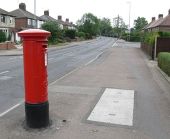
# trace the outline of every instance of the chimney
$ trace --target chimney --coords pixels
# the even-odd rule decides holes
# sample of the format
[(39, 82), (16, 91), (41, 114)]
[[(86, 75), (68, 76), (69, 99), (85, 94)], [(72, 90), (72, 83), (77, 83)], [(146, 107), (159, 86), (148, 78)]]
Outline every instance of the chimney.
[(168, 15), (170, 15), (170, 10), (169, 8)]
[(45, 10), (44, 13), (44, 15), (49, 16), (49, 10)]
[(19, 9), (21, 9), (25, 11), (26, 11), (26, 4), (24, 3), (20, 3), (19, 5)]
[(158, 19), (163, 18), (163, 14), (159, 14), (158, 17)]
[(58, 20), (62, 21), (62, 16), (60, 16), (62, 15), (58, 16)]
[(69, 19), (67, 18), (66, 17), (66, 22), (69, 23)]
[(154, 22), (155, 21), (155, 17), (152, 17), (152, 22)]

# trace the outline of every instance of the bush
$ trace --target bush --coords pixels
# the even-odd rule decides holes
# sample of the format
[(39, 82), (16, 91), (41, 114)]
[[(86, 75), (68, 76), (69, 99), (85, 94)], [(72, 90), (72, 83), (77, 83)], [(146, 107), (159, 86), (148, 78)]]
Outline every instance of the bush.
[(47, 31), (51, 32), (51, 36), (49, 38), (49, 43), (53, 43), (52, 44), (54, 43), (54, 45), (57, 41), (58, 34), (60, 34), (61, 30), (59, 27), (58, 23), (56, 22), (50, 21), (48, 22), (47, 22), (42, 25), (42, 29), (46, 30)]
[(67, 29), (69, 30), (65, 30), (65, 37), (67, 37), (71, 39), (75, 39), (76, 33), (76, 31), (72, 29)]
[(151, 46), (154, 46), (155, 42), (155, 38), (158, 37), (159, 37), (159, 33), (157, 32), (151, 32), (149, 33), (145, 33), (144, 36), (143, 41), (147, 44)]
[(160, 37), (170, 37), (170, 32), (165, 32), (159, 31), (158, 33)]
[(4, 32), (0, 31), (0, 42), (5, 42), (6, 40), (6, 36)]
[(85, 38), (85, 33), (83, 32), (77, 32), (76, 36), (77, 36), (81, 38)]
[(158, 54), (158, 65), (169, 77), (170, 75), (170, 53), (166, 52), (162, 52)]

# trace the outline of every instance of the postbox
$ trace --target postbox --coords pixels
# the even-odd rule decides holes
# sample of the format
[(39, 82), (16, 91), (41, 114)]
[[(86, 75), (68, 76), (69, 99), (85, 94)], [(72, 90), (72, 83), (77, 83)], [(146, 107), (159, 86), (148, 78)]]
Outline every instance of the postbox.
[(45, 127), (49, 125), (49, 114), (48, 91), (47, 70), (48, 59), (47, 50), (48, 40), (47, 40), (51, 33), (50, 32), (38, 29), (29, 29), (20, 32), (17, 34), (21, 37), (23, 41), (23, 56), (24, 70), (25, 90), (25, 107), (26, 125), (31, 128), (38, 128)]

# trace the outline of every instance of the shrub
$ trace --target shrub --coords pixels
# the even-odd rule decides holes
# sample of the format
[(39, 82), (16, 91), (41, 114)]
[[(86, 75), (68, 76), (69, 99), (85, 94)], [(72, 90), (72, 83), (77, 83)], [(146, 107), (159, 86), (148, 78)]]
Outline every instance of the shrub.
[(81, 38), (85, 38), (85, 33), (83, 32), (77, 32), (77, 34), (76, 35)]
[(169, 77), (170, 75), (170, 53), (166, 52), (162, 52), (158, 54), (158, 65)]
[(67, 37), (71, 39), (75, 39), (76, 33), (76, 31), (72, 29), (67, 29), (69, 30), (65, 30), (65, 37)]
[(5, 42), (6, 40), (6, 36), (4, 32), (0, 31), (0, 42)]
[(170, 37), (170, 32), (165, 32), (159, 31), (158, 33), (160, 37)]
[(58, 34), (61, 32), (61, 28), (60, 30), (59, 26), (57, 22), (56, 22), (51, 21), (47, 22), (42, 25), (42, 29), (46, 30), (47, 31), (51, 32), (51, 36), (49, 38), (49, 42), (53, 44), (54, 42), (54, 45), (57, 41)]

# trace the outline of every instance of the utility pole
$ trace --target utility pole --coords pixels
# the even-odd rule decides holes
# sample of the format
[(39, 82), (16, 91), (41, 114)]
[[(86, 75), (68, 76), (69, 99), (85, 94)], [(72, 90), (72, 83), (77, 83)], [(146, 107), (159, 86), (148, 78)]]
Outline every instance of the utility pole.
[(36, 15), (36, 0), (34, 0), (34, 15)]
[(35, 27), (37, 28), (38, 27), (37, 23), (38, 25), (38, 22), (36, 18), (36, 0), (34, 0), (34, 12), (35, 18), (34, 16), (35, 20)]
[(127, 4), (129, 4), (129, 41), (131, 36), (130, 35), (131, 31), (130, 24), (131, 12), (131, 1), (127, 1)]
[(117, 31), (116, 32), (118, 36), (116, 37), (120, 37), (121, 34), (122, 36), (122, 31), (123, 19), (118, 15), (117, 17), (113, 18), (113, 20), (114, 26), (115, 26)]

